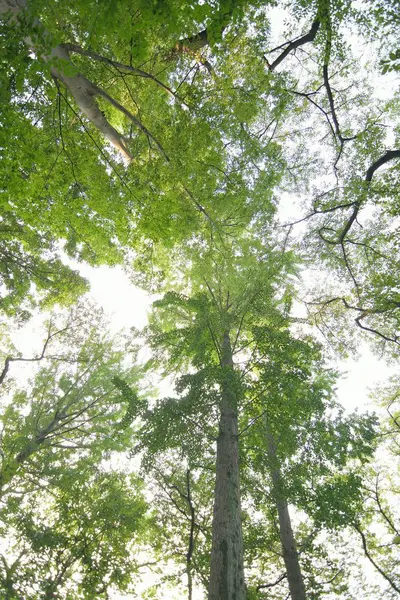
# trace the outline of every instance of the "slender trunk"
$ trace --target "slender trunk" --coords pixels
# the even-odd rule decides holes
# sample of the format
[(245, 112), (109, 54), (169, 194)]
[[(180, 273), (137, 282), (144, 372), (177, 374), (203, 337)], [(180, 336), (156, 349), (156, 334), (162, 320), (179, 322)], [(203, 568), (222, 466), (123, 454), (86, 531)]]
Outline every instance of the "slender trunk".
[(221, 363), (223, 374), (221, 389), (219, 432), (217, 443), (216, 477), (215, 496), (212, 530), (212, 541), (209, 600), (246, 600), (246, 591), (244, 577), (243, 554), (243, 542), (241, 518), (238, 442), (237, 408), (238, 392), (235, 384), (236, 378), (233, 363), (229, 332), (225, 332), (222, 338), (222, 358)]
[(187, 563), (186, 571), (187, 575), (188, 595), (188, 600), (192, 600), (193, 587), (192, 576), (191, 566), (190, 563)]
[(285, 563), (290, 594), (292, 600), (306, 600), (306, 594), (293, 532), (287, 503), (283, 489), (283, 482), (276, 454), (276, 445), (272, 434), (267, 424), (267, 448), (269, 468), (272, 481), (273, 491), (277, 509), (279, 521), (279, 530), (281, 542), (283, 558)]
[(186, 496), (189, 507), (190, 513), (190, 528), (189, 543), (188, 550), (186, 558), (187, 566), (186, 570), (187, 572), (188, 594), (188, 600), (192, 600), (193, 590), (192, 565), (192, 557), (194, 549), (195, 521), (195, 510), (192, 502), (190, 480), (190, 469), (187, 469), (186, 476), (186, 488), (187, 494)]

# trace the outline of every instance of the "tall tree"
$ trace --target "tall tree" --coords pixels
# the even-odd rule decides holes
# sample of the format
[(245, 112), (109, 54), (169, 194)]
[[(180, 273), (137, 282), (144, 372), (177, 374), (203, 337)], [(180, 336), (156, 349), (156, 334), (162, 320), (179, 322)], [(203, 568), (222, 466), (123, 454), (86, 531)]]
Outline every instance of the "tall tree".
[[(216, 470), (209, 593), (209, 599), (237, 597), (245, 597), (241, 511), (238, 416), (244, 401), (241, 377), (233, 358), (245, 349), (250, 353), (254, 343), (251, 331), (257, 326), (269, 322), (279, 323), (282, 318), (277, 307), (280, 295), (279, 284), (283, 274), (292, 268), (290, 256), (286, 256), (284, 248), (266, 251), (264, 245), (245, 238), (222, 246), (220, 257), (213, 251), (205, 250), (201, 257), (192, 256), (191, 267), (193, 273), (189, 281), (192, 293), (191, 297), (170, 293), (156, 303), (158, 309), (151, 324), (150, 344), (158, 353), (165, 351), (170, 368), (190, 364), (204, 374), (204, 378), (197, 376), (195, 382), (188, 378), (186, 386), (210, 385), (218, 385), (219, 393), (214, 399), (213, 413), (217, 408), (218, 432), (216, 436)], [(204, 411), (205, 405), (198, 401), (195, 410)], [(194, 387), (188, 398), (196, 398)], [(211, 398), (206, 392), (206, 407)]]
[[(39, 598), (87, 598), (94, 593), (106, 599), (110, 588), (128, 589), (137, 568), (131, 551), (134, 539), (141, 529), (147, 506), (142, 495), (141, 479), (107, 471), (107, 462), (111, 456), (126, 454), (132, 443), (132, 424), (147, 403), (138, 394), (138, 369), (132, 362), (137, 354), (128, 337), (113, 338), (107, 333), (103, 315), (91, 305), (76, 307), (70, 314), (51, 316), (41, 349), (36, 356), (22, 356), (16, 351), (6, 355), (0, 381), (3, 390), (1, 412), (0, 516), (2, 545), (8, 551), (2, 554), (1, 588), (10, 600), (28, 597), (31, 589)], [(25, 386), (14, 380), (18, 365), (33, 370), (32, 380), (25, 376)]]

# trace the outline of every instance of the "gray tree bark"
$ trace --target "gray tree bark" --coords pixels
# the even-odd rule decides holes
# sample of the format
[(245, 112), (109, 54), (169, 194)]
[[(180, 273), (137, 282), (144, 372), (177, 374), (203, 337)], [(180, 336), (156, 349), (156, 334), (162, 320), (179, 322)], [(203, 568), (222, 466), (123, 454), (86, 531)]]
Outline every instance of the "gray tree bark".
[(221, 363), (223, 374), (221, 389), (219, 431), (217, 442), (216, 480), (214, 508), (212, 530), (212, 541), (209, 600), (246, 600), (246, 590), (244, 578), (243, 553), (243, 542), (241, 514), (237, 408), (238, 400), (238, 391), (235, 385), (236, 375), (234, 370), (229, 332), (225, 332), (221, 341), (222, 356)]
[(287, 502), (283, 489), (283, 482), (276, 453), (276, 445), (272, 434), (267, 424), (266, 426), (267, 436), (267, 448), (269, 468), (272, 481), (273, 493), (275, 499), (279, 522), (279, 530), (283, 557), (286, 569), (290, 595), (292, 600), (306, 600), (306, 593), (293, 531)]

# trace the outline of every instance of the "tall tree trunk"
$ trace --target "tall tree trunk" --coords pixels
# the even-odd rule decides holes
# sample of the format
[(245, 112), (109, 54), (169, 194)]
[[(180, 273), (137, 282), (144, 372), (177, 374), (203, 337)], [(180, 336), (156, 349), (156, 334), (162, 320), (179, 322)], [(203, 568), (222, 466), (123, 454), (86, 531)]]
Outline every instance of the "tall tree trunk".
[(304, 583), (302, 575), (288, 507), (283, 488), (283, 482), (276, 453), (276, 445), (272, 433), (266, 423), (267, 447), (269, 468), (272, 481), (273, 491), (277, 509), (279, 521), (279, 530), (283, 557), (286, 569), (290, 595), (292, 600), (306, 600), (306, 595)]
[(186, 569), (187, 574), (188, 596), (188, 600), (192, 600), (193, 594), (192, 560), (193, 550), (194, 552), (195, 536), (195, 510), (193, 504), (191, 495), (190, 476), (190, 469), (187, 469), (186, 474), (186, 497), (189, 508), (190, 514), (190, 530), (188, 550), (186, 557), (187, 568)]
[(234, 370), (229, 332), (225, 332), (221, 341), (222, 354), (221, 363), (223, 373), (221, 389), (219, 432), (217, 443), (217, 451), (215, 497), (212, 530), (212, 543), (209, 600), (246, 600), (246, 591), (244, 579), (243, 550), (239, 473), (238, 432), (237, 413), (238, 395), (236, 374)]

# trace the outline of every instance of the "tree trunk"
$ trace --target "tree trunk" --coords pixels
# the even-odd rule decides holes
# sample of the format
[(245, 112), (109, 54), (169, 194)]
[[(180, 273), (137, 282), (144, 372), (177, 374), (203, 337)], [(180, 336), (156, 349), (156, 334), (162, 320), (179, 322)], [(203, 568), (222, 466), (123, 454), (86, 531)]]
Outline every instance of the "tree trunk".
[(246, 600), (246, 591), (244, 579), (243, 550), (239, 473), (237, 407), (238, 393), (235, 373), (233, 363), (229, 332), (225, 332), (221, 342), (222, 354), (221, 363), (223, 374), (221, 389), (219, 432), (217, 443), (216, 477), (215, 496), (212, 530), (212, 541), (209, 600)]
[(287, 503), (283, 489), (283, 483), (276, 454), (276, 447), (274, 439), (268, 425), (266, 425), (267, 435), (267, 448), (269, 468), (272, 481), (273, 491), (277, 509), (279, 521), (279, 530), (283, 557), (286, 569), (291, 599), (294, 600), (306, 600), (306, 594), (293, 532)]
[(190, 527), (189, 542), (188, 551), (186, 557), (187, 567), (186, 571), (187, 573), (188, 595), (188, 600), (192, 600), (193, 596), (193, 588), (192, 565), (192, 557), (194, 549), (195, 537), (195, 510), (193, 504), (191, 495), (190, 476), (190, 469), (187, 469), (186, 474), (186, 490), (187, 494), (186, 497), (189, 508), (190, 514)]
[[(64, 83), (70, 92), (80, 110), (88, 119), (104, 136), (110, 143), (122, 153), (122, 155), (130, 161), (133, 158), (126, 146), (124, 138), (108, 121), (99, 107), (95, 99), (96, 96), (103, 95), (98, 87), (80, 73), (68, 76), (63, 73), (62, 68), (51, 67), (51, 72), (54, 78)], [(13, 21), (17, 20), (20, 13), (27, 9), (27, 0), (0, 0), (0, 15), (7, 13), (11, 13), (11, 18)], [(68, 66), (74, 70), (74, 66), (70, 58), (68, 50), (60, 44), (52, 49), (49, 56), (40, 56), (46, 62), (53, 58), (61, 59)], [(44, 29), (39, 20), (35, 18), (34, 23), (37, 27), (41, 27), (44, 38), (49, 37), (49, 33)], [(35, 45), (31, 38), (26, 38), (25, 43), (36, 53)]]

